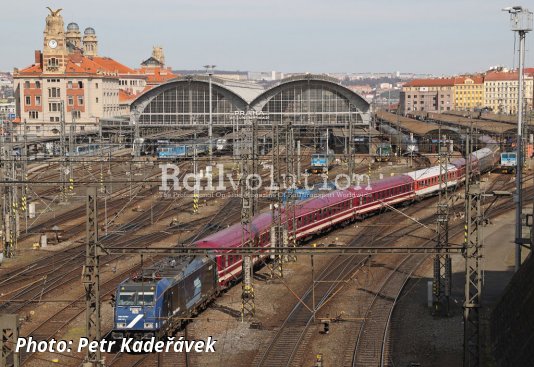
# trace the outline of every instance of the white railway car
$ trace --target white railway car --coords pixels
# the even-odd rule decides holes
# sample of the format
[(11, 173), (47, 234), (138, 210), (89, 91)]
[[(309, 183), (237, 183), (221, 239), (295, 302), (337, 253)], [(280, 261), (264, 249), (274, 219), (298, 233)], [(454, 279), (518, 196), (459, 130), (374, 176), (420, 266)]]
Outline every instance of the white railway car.
[[(447, 176), (445, 176), (445, 168), (444, 166), (441, 172), (439, 166), (435, 166), (411, 172), (404, 174), (414, 179), (414, 186), (416, 197), (423, 197), (436, 194), (440, 188), (440, 181), (443, 188), (447, 181), (447, 187), (455, 187), (458, 183), (458, 170), (453, 164), (449, 164), (446, 166)], [(442, 177), (440, 178), (440, 173)]]

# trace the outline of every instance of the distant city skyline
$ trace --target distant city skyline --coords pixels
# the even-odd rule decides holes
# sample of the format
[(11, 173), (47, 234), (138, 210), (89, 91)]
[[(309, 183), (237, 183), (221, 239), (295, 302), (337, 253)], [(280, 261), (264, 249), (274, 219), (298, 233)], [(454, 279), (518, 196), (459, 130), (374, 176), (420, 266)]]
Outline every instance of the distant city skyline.
[[(13, 67), (23, 68), (33, 63), (33, 51), (43, 47), (44, 20), (49, 11), (44, 7), (61, 8), (65, 23), (76, 22), (81, 28), (94, 27), (99, 40), (99, 54), (113, 58), (131, 67), (137, 67), (141, 61), (150, 56), (153, 44), (163, 46), (168, 66), (174, 69), (201, 69), (202, 65), (213, 64), (222, 70), (265, 71), (328, 73), (395, 72), (444, 75), (483, 71), (493, 65), (517, 66), (517, 59), (514, 55), (514, 33), (509, 30), (509, 14), (500, 11), (503, 7), (518, 4), (500, 0), (477, 1), (471, 0), (453, 0), (446, 2), (431, 0), (423, 2), (408, 0), (401, 2), (390, 0), (370, 1), (333, 0), (326, 2), (311, 0), (272, 0), (268, 2), (254, 2), (243, 0), (184, 0), (176, 2), (153, 0), (149, 3), (138, 0), (125, 2), (96, 0), (88, 2), (26, 0), (17, 2), (8, 0), (3, 5), (4, 20), (0, 26), (3, 37), (0, 70), (12, 71)], [(527, 35), (527, 50), (526, 65), (533, 66), (534, 31)], [(534, 8), (525, 2), (524, 7)]]

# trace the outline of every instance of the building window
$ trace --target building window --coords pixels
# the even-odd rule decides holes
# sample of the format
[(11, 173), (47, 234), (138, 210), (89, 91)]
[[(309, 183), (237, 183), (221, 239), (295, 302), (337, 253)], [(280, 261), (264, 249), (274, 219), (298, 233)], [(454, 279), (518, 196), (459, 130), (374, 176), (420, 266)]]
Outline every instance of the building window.
[(80, 105), (80, 106), (84, 104), (84, 100), (83, 96), (78, 96), (78, 105)]
[(30, 87), (30, 83), (29, 81), (25, 81), (24, 83), (24, 87), (25, 89), (29, 89)]
[(59, 122), (59, 117), (50, 117), (50, 122)]
[(72, 112), (72, 117), (75, 119), (79, 119), (81, 114), (80, 115), (80, 111), (76, 110), (75, 110), (73, 111)]
[(42, 129), (41, 128), (40, 126), (36, 126), (35, 128), (37, 133), (38, 132)]
[(60, 98), (60, 88), (49, 88), (49, 98)]
[(80, 131), (84, 131), (85, 130), (85, 126), (80, 126)]
[(100, 98), (96, 97), (96, 103), (99, 103), (99, 99)]
[(59, 112), (60, 110), (60, 103), (49, 103), (49, 111), (52, 112)]
[(95, 89), (98, 89), (99, 85), (98, 83), (95, 83)]
[(41, 96), (36, 96), (35, 98), (35, 102), (36, 106), (40, 106), (41, 104)]
[(30, 119), (38, 119), (38, 111), (29, 111), (29, 115)]
[(73, 82), (72, 81), (68, 81), (67, 86), (70, 90), (71, 89), (73, 88)]
[(52, 58), (48, 59), (48, 67), (53, 68), (55, 68), (59, 66), (59, 63), (57, 58)]
[(29, 96), (25, 96), (25, 104), (27, 105), (31, 105), (31, 97)]
[(35, 84), (35, 88), (40, 89), (41, 88), (41, 84), (40, 81), (36, 81)]
[(83, 88), (83, 82), (82, 81), (78, 81), (78, 88), (81, 88), (79, 89)]
[(68, 105), (70, 106), (74, 105), (74, 100), (73, 96), (68, 96)]

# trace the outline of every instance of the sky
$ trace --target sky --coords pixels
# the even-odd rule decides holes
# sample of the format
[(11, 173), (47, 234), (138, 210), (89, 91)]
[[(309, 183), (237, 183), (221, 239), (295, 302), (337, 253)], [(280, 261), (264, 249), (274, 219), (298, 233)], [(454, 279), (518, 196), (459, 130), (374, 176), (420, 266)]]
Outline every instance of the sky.
[[(493, 65), (517, 66), (517, 57), (514, 58), (514, 33), (510, 30), (508, 13), (500, 11), (503, 7), (519, 4), (501, 0), (242, 0), (95, 0), (82, 1), (62, 0), (2, 0), (0, 70), (9, 71), (15, 67), (24, 68), (33, 62), (33, 51), (43, 47), (43, 33), (48, 6), (54, 9), (61, 8), (65, 23), (77, 22), (82, 30), (89, 26), (95, 28), (99, 41), (99, 54), (111, 57), (131, 67), (136, 67), (151, 54), (152, 46), (159, 45), (164, 48), (167, 65), (175, 69), (202, 69), (202, 65), (213, 64), (222, 70), (239, 70), (326, 73), (347, 72), (391, 72), (395, 71), (444, 75), (482, 71)], [(534, 66), (534, 32), (527, 34), (527, 65)]]

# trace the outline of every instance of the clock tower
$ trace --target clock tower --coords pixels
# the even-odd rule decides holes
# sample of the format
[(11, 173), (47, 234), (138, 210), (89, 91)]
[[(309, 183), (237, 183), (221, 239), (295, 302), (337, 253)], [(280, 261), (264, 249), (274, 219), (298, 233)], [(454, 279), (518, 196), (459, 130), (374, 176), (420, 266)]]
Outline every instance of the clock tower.
[(46, 24), (44, 32), (43, 63), (43, 71), (46, 73), (56, 73), (60, 74), (64, 73), (66, 66), (68, 54), (64, 28), (64, 22), (62, 16), (59, 14), (62, 9), (55, 10), (55, 11), (49, 8), (50, 13), (46, 18)]

